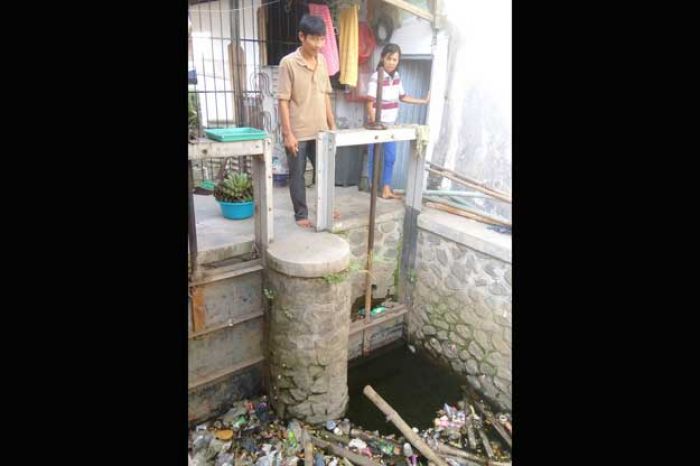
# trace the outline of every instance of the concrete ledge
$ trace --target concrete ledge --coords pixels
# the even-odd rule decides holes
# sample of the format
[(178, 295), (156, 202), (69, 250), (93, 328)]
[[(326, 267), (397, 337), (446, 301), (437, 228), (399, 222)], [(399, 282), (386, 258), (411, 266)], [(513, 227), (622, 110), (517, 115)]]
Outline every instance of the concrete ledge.
[(486, 224), (462, 217), (433, 209), (426, 208), (419, 215), (417, 220), (419, 228), (436, 234), (448, 239), (504, 261), (512, 264), (512, 245), (511, 236), (488, 229)]
[(318, 232), (302, 232), (280, 239), (275, 239), (267, 250), (267, 265), (276, 271), (289, 276), (307, 278), (319, 278), (332, 273), (338, 273), (346, 269), (349, 265), (350, 253), (349, 243), (336, 235), (324, 232)]
[[(369, 223), (368, 215), (360, 216), (347, 219), (335, 220), (330, 231), (336, 233), (341, 233), (352, 229), (364, 227), (368, 229)], [(385, 222), (401, 220), (403, 217), (405, 208), (404, 208), (402, 203), (399, 207), (397, 207), (390, 211), (381, 213), (377, 212), (375, 215), (375, 224), (379, 224)]]

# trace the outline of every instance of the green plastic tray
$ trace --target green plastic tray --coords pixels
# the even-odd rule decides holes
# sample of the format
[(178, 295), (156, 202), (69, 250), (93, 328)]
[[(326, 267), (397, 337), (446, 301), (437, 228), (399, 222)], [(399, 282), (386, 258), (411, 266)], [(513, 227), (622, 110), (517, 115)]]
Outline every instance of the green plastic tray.
[(263, 130), (246, 127), (238, 127), (236, 128), (227, 128), (209, 129), (204, 131), (208, 138), (221, 142), (232, 142), (252, 140), (261, 140), (267, 138), (267, 133)]

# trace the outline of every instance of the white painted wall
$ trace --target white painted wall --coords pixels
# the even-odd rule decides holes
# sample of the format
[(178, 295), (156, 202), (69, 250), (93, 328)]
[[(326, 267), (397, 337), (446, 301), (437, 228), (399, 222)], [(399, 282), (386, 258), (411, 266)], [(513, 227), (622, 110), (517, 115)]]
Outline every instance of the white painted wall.
[[(433, 131), (434, 143), (432, 158), (435, 162), (507, 192), (512, 192), (512, 0), (444, 0), (446, 27), (449, 37), (449, 49), (442, 115), (438, 131)], [(507, 205), (486, 200), (477, 200), (481, 209), (507, 216), (511, 214)], [(450, 188), (451, 181), (443, 180), (441, 188)], [(451, 189), (461, 189), (455, 184)], [(434, 79), (439, 78), (439, 74), (434, 74)]]

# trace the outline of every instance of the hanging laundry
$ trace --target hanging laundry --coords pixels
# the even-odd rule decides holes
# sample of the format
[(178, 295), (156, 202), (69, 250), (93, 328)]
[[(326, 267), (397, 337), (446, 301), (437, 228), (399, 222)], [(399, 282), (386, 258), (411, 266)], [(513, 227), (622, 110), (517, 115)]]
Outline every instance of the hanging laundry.
[(374, 52), (376, 45), (376, 41), (372, 30), (367, 22), (361, 21), (359, 24), (359, 64), (363, 64), (367, 62)]
[(356, 4), (341, 11), (339, 19), (340, 39), (340, 83), (354, 87), (357, 85), (358, 70), (359, 36), (358, 9)]
[(326, 62), (329, 76), (335, 75), (340, 69), (339, 63), (338, 50), (331, 14), (328, 5), (322, 4), (309, 3), (309, 15), (318, 16), (322, 18), (326, 26), (326, 41), (324, 46), (321, 50)]

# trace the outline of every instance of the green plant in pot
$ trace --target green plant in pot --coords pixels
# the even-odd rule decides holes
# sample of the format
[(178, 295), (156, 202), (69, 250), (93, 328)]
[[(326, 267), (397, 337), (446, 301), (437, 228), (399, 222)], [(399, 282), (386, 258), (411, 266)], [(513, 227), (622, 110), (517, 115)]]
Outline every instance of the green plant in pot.
[(217, 185), (214, 190), (214, 197), (219, 203), (224, 217), (230, 219), (244, 219), (253, 216), (254, 212), (253, 190), (252, 179), (245, 173), (239, 173), (231, 172), (222, 180)]

